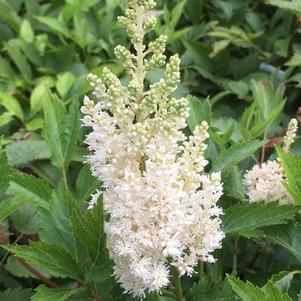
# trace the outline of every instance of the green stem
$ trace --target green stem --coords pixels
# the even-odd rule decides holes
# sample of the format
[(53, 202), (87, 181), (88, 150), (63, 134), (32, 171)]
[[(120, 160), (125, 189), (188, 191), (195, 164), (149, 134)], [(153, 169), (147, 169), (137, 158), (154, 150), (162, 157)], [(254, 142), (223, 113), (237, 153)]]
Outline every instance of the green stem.
[(179, 274), (176, 268), (174, 267), (172, 267), (171, 270), (173, 278), (174, 286), (175, 286), (175, 290), (176, 300), (179, 301), (184, 301), (182, 290), (182, 288)]
[(42, 274), (37, 270), (29, 264), (23, 259), (18, 257), (15, 258), (21, 263), (23, 267), (33, 274), (44, 283), (51, 288), (57, 288), (59, 287), (58, 284), (55, 283)]
[(70, 190), (68, 188), (67, 176), (65, 167), (62, 168), (62, 173), (63, 181), (66, 191)]
[(238, 253), (238, 242), (239, 238), (237, 236), (234, 241), (233, 254), (232, 269), (232, 273), (233, 275), (237, 275), (237, 269)]
[(143, 97), (143, 84), (145, 75), (144, 64), (144, 60), (143, 62), (144, 56), (144, 52), (143, 54), (144, 49), (143, 42), (144, 34), (143, 25), (144, 11), (143, 7), (137, 6), (136, 10), (137, 14), (137, 18), (136, 22), (137, 26), (137, 33), (139, 36), (139, 41), (138, 43), (134, 45), (137, 52), (136, 58), (137, 62), (136, 73), (137, 79), (141, 84), (141, 90), (137, 97), (137, 103), (140, 103)]
[[(266, 141), (265, 144), (262, 146), (261, 151), (260, 166), (264, 163), (265, 157), (265, 155)], [(263, 140), (264, 138), (264, 142), (267, 138), (267, 135), (265, 131), (264, 135)]]
[(216, 262), (214, 266), (214, 273), (215, 281), (221, 281), (221, 280), (223, 276), (223, 255), (222, 250), (217, 250), (216, 255)]
[(160, 296), (158, 292), (156, 294), (155, 292), (155, 297), (157, 301), (161, 301), (160, 298)]
[[(0, 266), (3, 266), (4, 264), (4, 263), (10, 254), (9, 252), (6, 252), (2, 259), (0, 263)], [(13, 245), (17, 244), (20, 239), (22, 238), (23, 234), (19, 234), (19, 235), (16, 239), (12, 244)]]
[(200, 281), (203, 277), (204, 273), (204, 263), (205, 262), (201, 261), (199, 263), (199, 279)]

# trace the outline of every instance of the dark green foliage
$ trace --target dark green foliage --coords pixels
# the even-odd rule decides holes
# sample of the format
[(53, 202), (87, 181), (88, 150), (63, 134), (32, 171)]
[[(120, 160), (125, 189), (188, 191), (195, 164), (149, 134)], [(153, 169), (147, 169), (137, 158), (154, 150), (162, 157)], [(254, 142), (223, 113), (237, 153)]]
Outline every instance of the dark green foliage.
[(205, 277), (202, 277), (199, 282), (194, 284), (190, 291), (189, 297), (188, 301), (213, 301), (211, 300), (220, 301), (232, 301), (239, 300), (227, 281), (221, 281), (217, 283), (212, 279), (211, 280), (209, 276)]
[(294, 199), (296, 204), (301, 204), (301, 158), (288, 153), (287, 154), (282, 150), (279, 147), (278, 152), (282, 166), (284, 169), (287, 176), (287, 182), (285, 183), (284, 184)]
[(250, 204), (246, 202), (234, 205), (224, 210), (223, 225), (224, 232), (229, 234), (240, 233), (240, 234), (247, 233), (252, 233), (252, 231), (256, 230), (265, 226), (274, 225), (285, 223), (288, 218), (292, 218), (300, 209), (300, 208), (292, 206), (279, 206), (276, 202), (265, 204), (263, 202)]
[(238, 279), (232, 276), (228, 276), (228, 280), (231, 286), (236, 293), (241, 297), (243, 301), (262, 301), (260, 300), (269, 301), (288, 301), (292, 300), (287, 293), (284, 293), (271, 282), (269, 282), (262, 288), (258, 288), (248, 281), (245, 283)]
[[(158, 5), (160, 23), (155, 28), (156, 34), (168, 34), (167, 57), (176, 52), (180, 54), (182, 82), (175, 93), (176, 98), (189, 94), (190, 115), (185, 133), (188, 137), (195, 127), (205, 120), (210, 124), (210, 135), (205, 157), (209, 159), (208, 172), (221, 170), (225, 191), (219, 205), (224, 208), (223, 228), (226, 235), (222, 249), (215, 252), (216, 264), (200, 264), (192, 278), (183, 277), (182, 283), (186, 301), (216, 300), (279, 301), (297, 300), (301, 285), (301, 220), (300, 216), (301, 192), (300, 137), (292, 147), (292, 154), (281, 151), (281, 144), (289, 119), (295, 116), (300, 121), (301, 54), (300, 31), (301, 6), (298, 0), (244, 0), (179, 0), (161, 1)], [(80, 128), (80, 107), (84, 95), (92, 92), (85, 77), (90, 72), (100, 75), (103, 68), (108, 67), (127, 84), (127, 77), (113, 55), (116, 44), (129, 45), (124, 31), (115, 19), (126, 8), (126, 2), (117, 0), (58, 0), (54, 1), (14, 0), (0, 0), (0, 235), (0, 301), (96, 301), (133, 301), (123, 293), (113, 276), (112, 263), (109, 257), (104, 230), (105, 215), (101, 197), (93, 210), (87, 210), (87, 203), (92, 193), (101, 188), (101, 183), (91, 175), (90, 167), (83, 162), (87, 153), (83, 142), (86, 130)], [(243, 174), (255, 164), (279, 156), (287, 178), (283, 183), (295, 201), (295, 206), (280, 206), (276, 203), (247, 203)], [(159, 296), (150, 295), (145, 299), (151, 301), (171, 301), (176, 299), (171, 286)], [(145, 75), (152, 84), (162, 76), (162, 70), (158, 69)]]
[(8, 164), (7, 159), (7, 158), (4, 152), (0, 152), (0, 164), (1, 168), (0, 181), (0, 193), (5, 193), (6, 189), (8, 188), (9, 184), (10, 173)]

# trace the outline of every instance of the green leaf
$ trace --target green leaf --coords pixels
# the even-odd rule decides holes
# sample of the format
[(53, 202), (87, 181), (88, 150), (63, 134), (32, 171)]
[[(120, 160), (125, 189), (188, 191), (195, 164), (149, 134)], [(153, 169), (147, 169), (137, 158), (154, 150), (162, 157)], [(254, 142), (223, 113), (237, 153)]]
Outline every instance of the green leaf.
[(50, 98), (46, 99), (45, 98), (44, 107), (45, 124), (44, 131), (44, 135), (49, 147), (51, 151), (52, 159), (53, 164), (62, 170), (65, 170), (69, 163), (76, 149), (77, 141), (78, 134), (80, 125), (79, 116), (78, 103), (75, 98), (72, 102), (68, 114), (66, 114), (63, 102), (54, 95), (50, 95)]
[(0, 171), (1, 169), (0, 176), (0, 194), (4, 194), (6, 191), (9, 185), (10, 178), (10, 174), (9, 171), (10, 171), (7, 159), (5, 152), (1, 151), (0, 154)]
[(33, 43), (29, 43), (19, 38), (18, 43), (21, 50), (24, 54), (28, 61), (37, 66), (42, 67), (44, 64), (42, 60), (42, 58), (39, 52)]
[[(87, 0), (85, 1), (72, 1), (72, 3), (64, 5), (64, 7), (60, 14), (63, 18), (64, 21), (67, 21), (78, 12), (81, 11), (88, 11), (88, 9), (92, 6), (96, 5), (99, 1), (97, 0)], [(113, 5), (114, 7), (114, 1), (109, 1), (109, 3), (106, 3), (106, 8)]]
[(81, 211), (75, 209), (71, 219), (77, 245), (79, 260), (85, 267), (89, 267), (89, 273), (87, 273), (87, 277), (92, 281), (101, 282), (110, 278), (112, 271), (112, 267), (105, 241), (104, 226), (104, 217), (102, 201), (100, 198), (96, 205), (85, 214), (83, 215)]
[(17, 14), (15, 10), (11, 7), (9, 3), (2, 1), (0, 3), (0, 18), (3, 22), (3, 23), (8, 25), (10, 28), (16, 32), (18, 32), (21, 21), (20, 23), (20, 18)]
[(261, 289), (265, 292), (266, 296), (266, 300), (269, 301), (279, 300), (280, 301), (292, 301), (292, 300), (289, 295), (285, 292), (283, 292), (276, 286), (270, 281)]
[(24, 289), (20, 287), (18, 287), (16, 288), (8, 289), (0, 293), (0, 301), (30, 301), (31, 293), (31, 289)]
[(15, 116), (22, 120), (24, 119), (24, 116), (22, 108), (19, 103), (17, 99), (8, 93), (2, 92), (0, 92), (0, 105), (4, 107), (5, 107), (6, 110), (11, 113)]
[(272, 111), (283, 101), (284, 93), (284, 86), (280, 84), (276, 91), (273, 85), (272, 82), (268, 81), (260, 81), (258, 82), (252, 79), (251, 84), (251, 90), (255, 101), (260, 112), (262, 121), (263, 121), (268, 118)]
[(32, 77), (32, 71), (30, 66), (27, 60), (23, 54), (20, 49), (19, 41), (15, 39), (10, 39), (6, 44), (6, 48), (9, 55), (16, 65), (25, 79), (28, 81), (30, 81)]
[(177, 3), (175, 7), (172, 10), (170, 15), (170, 19), (167, 23), (168, 31), (167, 37), (168, 36), (171, 40), (174, 35), (175, 29), (178, 22), (179, 21), (184, 9), (187, 2), (187, 0), (183, 0), (176, 2)]
[(62, 177), (61, 172), (54, 166), (48, 161), (42, 161), (40, 162), (36, 162), (35, 164), (31, 164), (30, 166), (36, 175), (38, 176), (45, 181), (50, 185), (54, 187), (56, 187), (59, 182), (61, 181)]
[(11, 178), (10, 185), (8, 191), (15, 194), (22, 195), (38, 206), (49, 208), (49, 199), (50, 201), (52, 191), (49, 185), (41, 179), (30, 175), (19, 172), (13, 172)]
[(43, 104), (46, 99), (49, 99), (49, 94), (48, 90), (53, 84), (51, 80), (51, 79), (48, 78), (38, 84), (33, 90), (30, 97), (30, 106), (31, 116), (33, 116), (43, 108)]
[(18, 209), (10, 216), (10, 220), (11, 220), (14, 227), (19, 233), (27, 235), (33, 235), (37, 233), (38, 231), (38, 222), (36, 216), (37, 211), (36, 206), (35, 206), (31, 204), (25, 204), (22, 208)]
[(230, 92), (238, 96), (239, 98), (244, 99), (247, 95), (249, 91), (249, 87), (248, 86), (245, 82), (241, 81), (227, 81), (224, 86)]
[(287, 271), (283, 271), (279, 273), (272, 276), (271, 281), (273, 284), (283, 291), (289, 292), (288, 291), (289, 289), (292, 281), (296, 272), (297, 271), (291, 271), (293, 272)]
[(86, 201), (96, 189), (100, 187), (100, 184), (97, 178), (93, 177), (91, 174), (90, 166), (85, 164), (80, 171), (80, 172), (76, 181), (76, 193), (79, 200), (81, 200)]
[(72, 195), (66, 191), (62, 183), (61, 183), (57, 189), (58, 190), (53, 191), (52, 197), (49, 204), (49, 208), (45, 209), (41, 208), (39, 215), (40, 226), (39, 236), (42, 241), (51, 244), (56, 245), (67, 250), (75, 258), (77, 257), (78, 251), (76, 247), (74, 232), (71, 223), (71, 208), (76, 205), (73, 201)]
[(227, 279), (231, 286), (234, 291), (241, 297), (243, 301), (292, 301), (292, 300), (287, 293), (284, 293), (275, 286), (274, 286), (272, 282), (268, 282), (268, 284), (262, 288), (256, 287), (252, 283), (248, 281), (245, 283), (238, 279), (228, 274)]
[(35, 18), (39, 21), (47, 26), (53, 31), (63, 35), (65, 37), (69, 38), (70, 36), (70, 34), (68, 28), (64, 23), (59, 20), (55, 18), (49, 17), (36, 16)]
[(0, 222), (1, 222), (23, 205), (28, 201), (21, 196), (16, 196), (16, 197), (3, 201), (0, 202)]
[(63, 149), (65, 166), (67, 167), (72, 158), (76, 151), (79, 132), (80, 127), (79, 104), (78, 100), (75, 98), (73, 98), (70, 107), (69, 105), (69, 110), (64, 122), (63, 126), (63, 130), (61, 134), (62, 140)]
[(286, 64), (288, 66), (292, 66), (297, 67), (301, 66), (301, 47), (295, 47), (293, 56), (291, 58)]
[(213, 43), (213, 47), (212, 51), (209, 56), (212, 58), (214, 57), (223, 50), (228, 47), (231, 42), (230, 40), (219, 40), (221, 41), (217, 41)]
[(64, 121), (65, 115), (65, 110), (64, 105), (60, 99), (55, 95), (51, 94), (49, 98), (44, 99), (44, 116), (45, 120), (44, 135), (49, 147), (51, 154), (52, 160), (54, 165), (60, 168), (64, 168), (64, 154), (63, 147), (61, 139), (61, 135), (62, 127)]
[(15, 256), (9, 256), (5, 265), (5, 269), (13, 275), (22, 278), (36, 278), (36, 276), (30, 272), (19, 262)]
[(276, 244), (280, 245), (286, 249), (294, 255), (298, 260), (301, 264), (301, 226), (300, 224), (296, 224), (290, 223), (290, 224), (271, 227), (265, 228), (264, 231), (265, 235), (273, 240)]
[(207, 277), (202, 277), (200, 281), (198, 283), (194, 283), (194, 284), (190, 291), (189, 296), (189, 300), (192, 301), (232, 301), (239, 300), (235, 293), (232, 290), (228, 282), (224, 281), (215, 282), (209, 277), (211, 276), (205, 276)]
[(248, 281), (245, 283), (238, 279), (232, 276), (228, 275), (227, 279), (231, 286), (234, 291), (241, 297), (243, 301), (261, 301), (265, 300), (265, 296), (263, 291), (260, 290), (260, 288), (256, 287), (251, 283)]
[(245, 196), (245, 188), (243, 184), (241, 171), (239, 169), (237, 165), (235, 165), (230, 168), (226, 172), (223, 177), (224, 183), (224, 193), (229, 196), (235, 199), (243, 200)]
[(188, 96), (188, 100), (190, 109), (190, 114), (187, 120), (188, 125), (191, 131), (193, 131), (195, 127), (195, 126), (200, 125), (202, 121), (207, 121), (208, 124), (210, 124), (211, 116), (211, 105), (209, 100), (202, 101), (197, 98), (192, 96)]
[(74, 82), (76, 78), (75, 77), (71, 72), (66, 72), (62, 74), (57, 75), (59, 76), (58, 77), (56, 84), (56, 88), (59, 94), (62, 98), (64, 98), (66, 97)]
[(263, 202), (259, 203), (249, 203), (245, 202), (243, 203), (237, 204), (226, 209), (222, 218), (223, 229), (226, 234), (232, 234), (239, 233), (245, 231), (250, 231), (266, 226), (275, 225), (285, 223), (287, 219), (292, 218), (300, 209), (294, 206), (280, 206), (275, 202), (264, 204)]
[(83, 276), (78, 264), (66, 250), (57, 246), (52, 245), (41, 242), (31, 242), (28, 246), (24, 246), (20, 245), (16, 246), (1, 246), (17, 256), (22, 258), (29, 263), (46, 270), (46, 271), (55, 276), (62, 277), (68, 277), (79, 280), (82, 279)]
[(5, 150), (7, 155), (8, 161), (10, 166), (14, 166), (23, 165), (28, 163), (32, 161), (38, 160), (49, 159), (50, 155), (48, 146), (46, 142), (42, 140), (33, 140), (27, 139), (29, 140), (24, 140), (13, 143), (7, 146)]
[(220, 153), (216, 159), (212, 162), (212, 166), (211, 171), (212, 172), (225, 169), (237, 164), (245, 159), (249, 157), (265, 143), (265, 141), (253, 140), (255, 141), (251, 141), (238, 144), (232, 146), (225, 150)]
[(43, 285), (42, 285), (35, 289), (35, 293), (31, 299), (31, 301), (63, 301), (67, 300), (72, 296), (76, 295), (82, 292), (84, 290), (81, 288), (65, 289), (61, 288), (51, 289)]
[(198, 42), (190, 40), (183, 40), (183, 43), (186, 49), (188, 56), (192, 58), (193, 61), (199, 69), (200, 68), (203, 72), (202, 76), (206, 75), (206, 78), (209, 78), (210, 80), (214, 80), (214, 76), (210, 73), (214, 71), (214, 67), (213, 64), (209, 58), (209, 51), (208, 49), (204, 47), (204, 45)]
[(13, 114), (10, 112), (5, 112), (1, 114), (0, 117), (0, 127), (1, 127), (8, 124), (9, 123), (13, 120)]
[(43, 129), (44, 125), (44, 120), (41, 118), (35, 118), (31, 120), (27, 122), (26, 122), (25, 126), (27, 131), (30, 132), (37, 132), (35, 131)]
[(294, 199), (296, 204), (301, 205), (301, 158), (289, 153), (285, 153), (281, 148), (277, 148), (277, 150), (280, 160), (281, 165), (283, 168), (287, 177), (287, 181), (284, 184), (288, 191)]
[(21, 25), (20, 30), (20, 34), (21, 38), (30, 43), (31, 42), (33, 42), (34, 38), (34, 33), (32, 28), (31, 25), (28, 20), (24, 20)]
[(283, 1), (285, 0), (265, 0), (266, 3), (272, 5), (276, 6), (282, 9), (284, 9), (288, 11), (297, 15), (297, 16), (301, 16), (301, 3), (297, 0)]
[(262, 122), (257, 123), (249, 130), (245, 133), (245, 135), (246, 139), (250, 140), (258, 137), (263, 134), (266, 129), (270, 127), (270, 126), (279, 116), (283, 110), (285, 103), (284, 101), (283, 101), (279, 103)]
[[(24, 266), (17, 257), (16, 257), (12, 255), (10, 256), (9, 256), (5, 265), (5, 270), (12, 274), (12, 275), (23, 278), (32, 278), (39, 279), (38, 276), (32, 273), (27, 269)], [(42, 274), (46, 277), (52, 277), (46, 271), (40, 268), (39, 271)]]

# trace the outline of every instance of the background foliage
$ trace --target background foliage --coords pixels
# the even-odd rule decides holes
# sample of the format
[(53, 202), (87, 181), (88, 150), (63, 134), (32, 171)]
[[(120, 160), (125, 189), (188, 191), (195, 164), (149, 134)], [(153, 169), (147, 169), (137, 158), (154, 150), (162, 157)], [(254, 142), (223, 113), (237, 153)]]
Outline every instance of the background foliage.
[[(0, 0), (0, 144), (2, 151), (0, 157), (0, 237), (2, 248), (0, 252), (0, 301), (105, 300), (131, 300), (120, 289), (111, 276), (112, 268), (105, 245), (103, 226), (104, 217), (101, 203), (91, 211), (86, 210), (88, 197), (100, 186), (83, 163), (86, 152), (83, 142), (85, 132), (80, 127), (79, 107), (84, 94), (91, 92), (85, 77), (89, 71), (99, 75), (103, 67), (108, 66), (119, 76), (124, 77), (122, 67), (114, 60), (113, 49), (117, 44), (128, 45), (124, 32), (116, 20), (127, 4), (122, 0), (57, 0), (53, 1), (17, 0)], [(227, 236), (223, 244), (223, 249), (216, 252), (217, 264), (199, 264), (198, 273), (192, 278), (182, 279), (186, 299), (190, 301), (219, 300), (298, 300), (301, 284), (301, 221), (299, 212), (301, 203), (301, 139), (297, 138), (290, 155), (279, 153), (289, 180), (289, 190), (294, 197), (296, 206), (279, 206), (275, 204), (250, 204), (245, 201), (245, 188), (242, 182), (242, 173), (262, 158), (276, 158), (274, 145), (280, 143), (289, 119), (295, 116), (301, 120), (300, 90), (301, 86), (301, 7), (299, 1), (268, 0), (269, 4), (258, 0), (171, 0), (158, 2), (158, 15), (162, 23), (156, 27), (156, 33), (166, 33), (169, 39), (168, 54), (179, 52), (182, 60), (182, 83), (176, 92), (176, 96), (190, 94), (191, 115), (188, 120), (187, 134), (204, 119), (211, 124), (211, 136), (207, 156), (211, 161), (210, 171), (222, 170), (225, 191), (221, 204), (224, 208), (223, 227)], [(147, 79), (152, 83), (162, 76), (162, 69), (147, 74)], [(161, 301), (175, 300), (171, 288), (160, 297)]]

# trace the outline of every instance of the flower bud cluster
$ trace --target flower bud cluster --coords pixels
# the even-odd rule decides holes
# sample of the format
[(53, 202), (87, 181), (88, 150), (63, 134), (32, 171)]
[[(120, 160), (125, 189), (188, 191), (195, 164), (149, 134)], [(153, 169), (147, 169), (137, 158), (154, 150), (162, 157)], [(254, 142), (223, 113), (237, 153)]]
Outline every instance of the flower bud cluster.
[(297, 119), (293, 118), (294, 119), (291, 119), (288, 125), (288, 129), (286, 134), (284, 138), (283, 144), (283, 148), (285, 152), (288, 152), (290, 148), (290, 147), (294, 141), (298, 127), (298, 123)]
[(154, 0), (130, 0), (129, 3), (130, 8), (132, 6), (134, 6), (143, 7), (144, 9), (149, 10), (153, 9), (156, 5), (156, 1)]
[[(130, 33), (136, 53), (132, 54), (123, 47), (117, 46), (114, 53), (129, 71), (130, 79), (127, 87), (122, 85), (119, 79), (109, 70), (105, 68), (101, 79), (94, 75), (87, 76), (97, 99), (97, 103), (85, 97), (82, 109), (84, 126), (93, 128), (86, 138), (89, 154), (87, 161), (91, 166), (92, 173), (103, 183), (103, 193), (104, 207), (108, 217), (105, 227), (108, 248), (114, 263), (114, 274), (125, 291), (141, 298), (147, 293), (158, 292), (170, 282), (170, 266), (176, 267), (181, 276), (185, 274), (191, 276), (199, 260), (213, 262), (213, 250), (220, 248), (223, 235), (220, 217), (223, 211), (216, 204), (222, 194), (222, 186), (220, 173), (205, 175), (204, 169), (208, 162), (204, 157), (204, 152), (207, 146), (205, 142), (208, 137), (208, 126), (206, 122), (196, 127), (192, 135), (187, 138), (183, 132), (189, 112), (189, 107), (186, 98), (176, 99), (169, 95), (177, 88), (180, 78), (179, 66), (181, 61), (177, 55), (171, 57), (167, 64), (164, 78), (157, 83), (150, 85), (149, 90), (145, 91), (145, 73), (148, 68), (160, 65), (165, 59), (164, 53), (166, 37), (162, 36), (148, 47), (147, 51), (141, 43), (143, 36), (142, 32), (152, 27), (142, 22), (145, 10), (153, 8), (154, 0), (132, 0), (126, 17), (120, 19)], [(151, 58), (145, 66), (148, 51), (161, 58), (159, 63)], [(93, 207), (100, 193), (98, 190), (92, 197), (89, 208)], [(149, 24), (154, 21), (144, 18)]]
[(149, 16), (151, 17), (147, 17), (144, 22), (143, 27), (144, 32), (149, 32), (151, 31), (156, 27), (157, 23), (157, 18), (154, 16)]
[(138, 42), (136, 41), (141, 39), (139, 37), (137, 25), (135, 24), (135, 20), (137, 17), (137, 12), (133, 9), (130, 8), (125, 11), (125, 16), (119, 16), (118, 19), (119, 23), (122, 24), (125, 29), (126, 29), (127, 33), (132, 40), (133, 41)]
[(151, 42), (150, 42), (148, 50), (152, 53), (152, 55), (149, 59), (145, 59), (145, 61), (144, 62), (147, 70), (150, 70), (154, 68), (158, 68), (162, 67), (165, 63), (166, 59), (166, 57), (164, 54), (167, 40), (167, 36), (163, 35), (160, 35), (155, 41)]
[(115, 55), (117, 59), (121, 62), (122, 62), (123, 66), (124, 67), (126, 71), (131, 72), (134, 68), (134, 66), (132, 60), (132, 56), (129, 50), (128, 50), (123, 46), (119, 45), (115, 47), (114, 52)]

